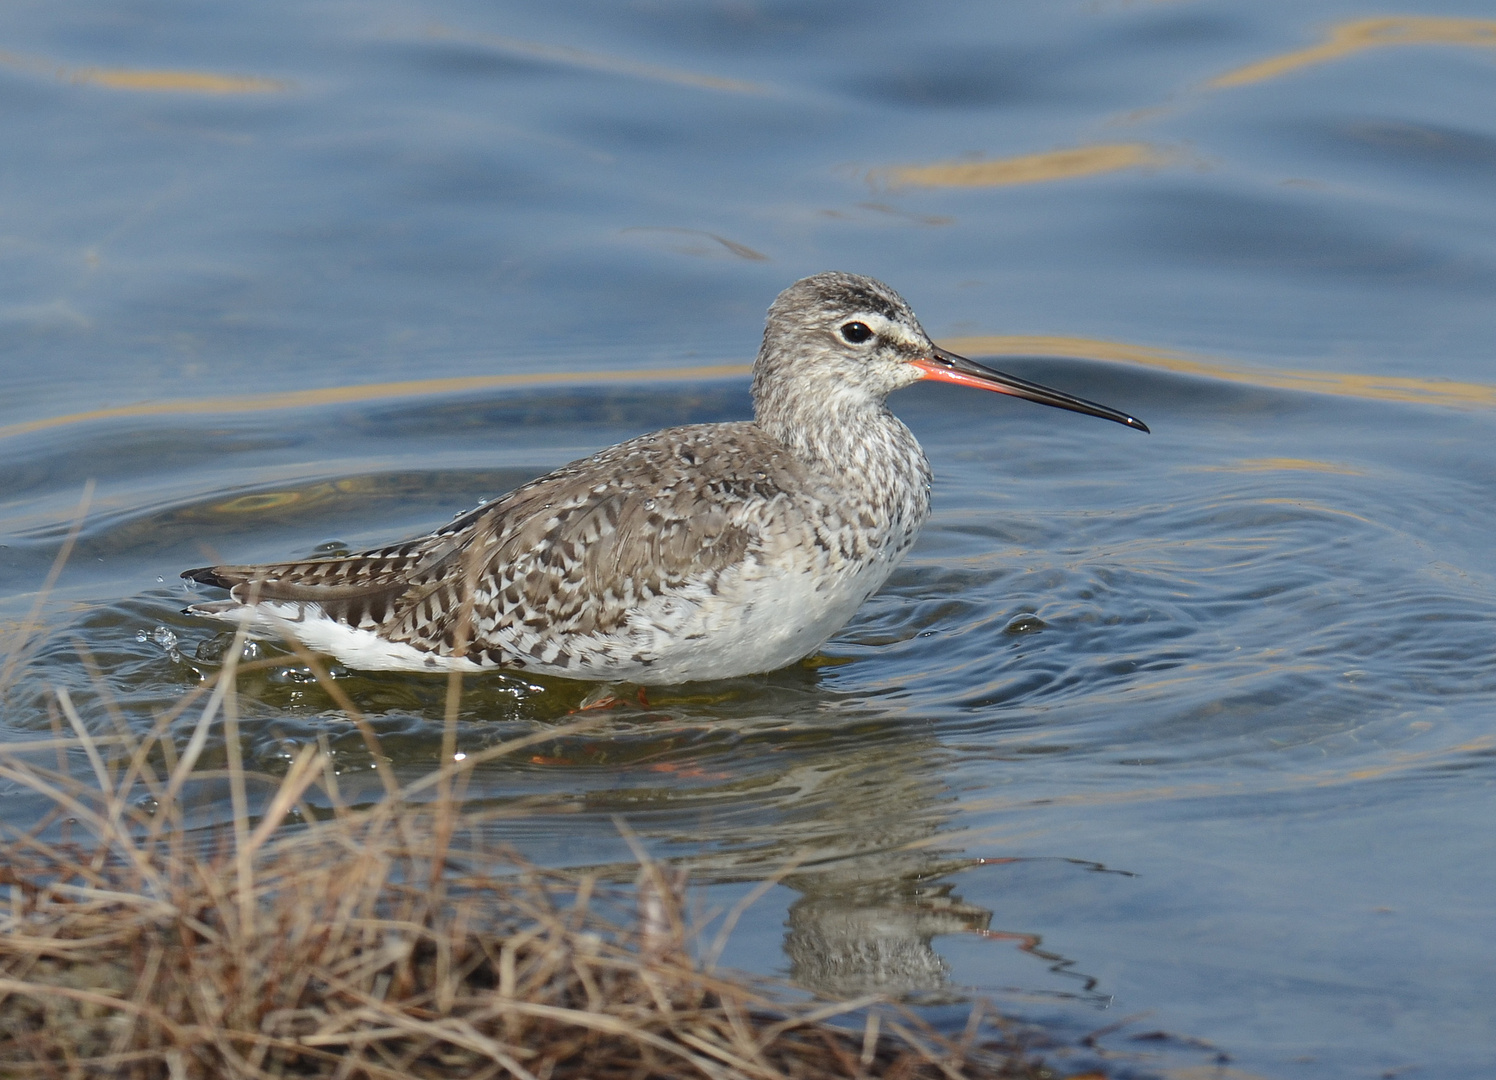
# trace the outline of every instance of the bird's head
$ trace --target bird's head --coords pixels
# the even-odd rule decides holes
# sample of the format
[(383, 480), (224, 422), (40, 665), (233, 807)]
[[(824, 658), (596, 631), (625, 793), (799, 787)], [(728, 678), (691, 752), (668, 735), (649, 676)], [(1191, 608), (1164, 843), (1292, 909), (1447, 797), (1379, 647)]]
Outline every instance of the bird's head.
[(1107, 419), (1147, 432), (1146, 425), (1125, 413), (981, 365), (934, 345), (907, 302), (887, 285), (867, 277), (839, 272), (825, 272), (802, 279), (783, 291), (770, 306), (762, 348), (755, 364), (754, 394), (760, 413), (792, 400), (850, 404), (881, 403), (889, 393), (924, 379), (990, 390), (1061, 408)]

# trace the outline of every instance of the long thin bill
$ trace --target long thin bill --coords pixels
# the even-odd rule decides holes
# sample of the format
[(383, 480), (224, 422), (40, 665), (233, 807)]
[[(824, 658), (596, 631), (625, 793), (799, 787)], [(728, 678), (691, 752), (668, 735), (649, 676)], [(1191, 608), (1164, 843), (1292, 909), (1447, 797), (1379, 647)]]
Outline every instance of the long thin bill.
[(1148, 434), (1149, 428), (1142, 421), (1120, 411), (1005, 373), (997, 371), (954, 353), (935, 347), (930, 358), (912, 361), (913, 365), (922, 371), (924, 380), (939, 381), (1002, 393), (1050, 406), (1110, 420)]

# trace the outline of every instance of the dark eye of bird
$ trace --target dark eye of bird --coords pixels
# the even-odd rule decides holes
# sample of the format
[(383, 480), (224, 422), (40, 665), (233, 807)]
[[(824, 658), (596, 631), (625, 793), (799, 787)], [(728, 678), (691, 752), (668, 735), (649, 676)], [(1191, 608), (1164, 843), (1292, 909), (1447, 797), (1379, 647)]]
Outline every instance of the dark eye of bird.
[(842, 337), (850, 343), (860, 344), (870, 339), (873, 335), (869, 327), (861, 322), (854, 321), (843, 325), (840, 330)]

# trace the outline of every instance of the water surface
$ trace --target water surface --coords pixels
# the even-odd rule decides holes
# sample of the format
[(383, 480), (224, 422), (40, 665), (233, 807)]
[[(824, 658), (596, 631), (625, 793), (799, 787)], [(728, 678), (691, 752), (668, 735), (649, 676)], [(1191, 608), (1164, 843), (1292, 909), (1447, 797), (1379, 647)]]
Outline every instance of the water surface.
[[(1496, 1040), (1489, 976), (1495, 967), (1496, 603), (1496, 303), (1496, 24), (1479, 4), (1095, 2), (907, 5), (646, 2), (488, 5), (457, 1), (344, 6), (18, 5), (0, 47), (6, 157), (1, 198), (0, 619), (21, 622), (93, 480), (79, 543), (51, 596), (37, 653), (6, 693), (0, 739), (46, 732), (49, 687), (67, 687), (91, 724), (111, 724), (81, 644), (129, 723), (141, 730), (219, 667), (222, 629), (183, 614), (182, 567), (308, 555), (408, 536), (597, 447), (664, 425), (748, 416), (746, 377), (767, 303), (794, 278), (834, 266), (889, 280), (948, 345), (1143, 417), (1154, 435), (946, 386), (895, 397), (935, 465), (935, 516), (908, 562), (815, 661), (767, 676), (671, 689), (478, 771), (471, 789), (516, 845), (555, 865), (625, 867), (621, 814), (655, 853), (691, 867), (708, 903), (727, 902), (795, 863), (741, 923), (725, 959), (833, 995), (883, 988), (957, 1024), (972, 996), (1073, 1035), (1136, 1018), (1100, 1042), (1125, 1067), (1181, 1071), (1217, 1061), (1252, 1077), (1486, 1076)], [(241, 679), (245, 753), (273, 773), (306, 741), (327, 737), (351, 786), (371, 765), (355, 728), (294, 658), (265, 643), (272, 665)], [(337, 672), (402, 774), (424, 773), (440, 756), (444, 678)], [(467, 683), (458, 732), (463, 752), (564, 724), (588, 688), (500, 674)], [(2, 792), (7, 822), (38, 812), (26, 795)]]

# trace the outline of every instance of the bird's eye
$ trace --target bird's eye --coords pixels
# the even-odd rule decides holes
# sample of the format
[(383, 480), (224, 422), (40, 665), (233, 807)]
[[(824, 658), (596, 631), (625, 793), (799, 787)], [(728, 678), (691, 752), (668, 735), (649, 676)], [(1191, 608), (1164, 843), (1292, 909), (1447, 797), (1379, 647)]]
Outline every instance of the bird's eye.
[(856, 321), (844, 324), (840, 329), (841, 336), (848, 342), (854, 344), (860, 344), (865, 342), (873, 336), (871, 329), (866, 324)]

